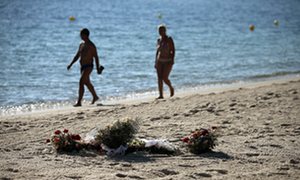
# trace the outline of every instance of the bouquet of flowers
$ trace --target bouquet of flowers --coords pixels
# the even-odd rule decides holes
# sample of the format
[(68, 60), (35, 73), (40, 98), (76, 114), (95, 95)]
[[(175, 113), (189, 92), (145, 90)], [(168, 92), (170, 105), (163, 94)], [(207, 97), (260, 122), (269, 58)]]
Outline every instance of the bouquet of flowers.
[(102, 129), (99, 130), (95, 140), (97, 144), (102, 144), (109, 148), (113, 149), (117, 149), (121, 146), (127, 146), (127, 143), (131, 141), (134, 137), (134, 135), (138, 132), (139, 126), (138, 120), (134, 119), (126, 118), (126, 119), (117, 121), (111, 126), (107, 126), (106, 128)]
[(66, 129), (62, 130), (64, 131), (57, 130), (55, 131), (53, 137), (52, 135), (51, 140), (49, 139), (47, 139), (47, 143), (51, 142), (57, 151), (58, 152), (63, 152), (61, 151), (67, 152), (71, 152), (75, 150), (77, 151), (81, 150), (84, 146), (84, 144), (85, 143), (81, 142), (81, 138), (80, 135), (76, 134), (72, 134)]
[(57, 151), (58, 152), (71, 152), (75, 150), (78, 151), (82, 149), (99, 151), (109, 156), (123, 155), (134, 152), (141, 151), (145, 151), (154, 154), (163, 154), (174, 155), (179, 152), (177, 148), (166, 140), (158, 139), (149, 140), (143, 139), (134, 139), (135, 134), (138, 132), (139, 126), (139, 119), (134, 119), (127, 118), (125, 119), (116, 121), (112, 126), (108, 126), (103, 129), (96, 128), (87, 134), (84, 140), (77, 134), (72, 134), (66, 129), (62, 131), (56, 130), (51, 138), (46, 141), (51, 142)]
[(215, 129), (216, 129), (215, 127), (211, 129), (212, 130), (201, 128), (202, 129), (197, 129), (188, 136), (185, 137), (181, 139), (183, 142), (187, 143), (189, 149), (191, 153), (198, 154), (210, 151), (217, 145), (217, 137), (215, 133)]

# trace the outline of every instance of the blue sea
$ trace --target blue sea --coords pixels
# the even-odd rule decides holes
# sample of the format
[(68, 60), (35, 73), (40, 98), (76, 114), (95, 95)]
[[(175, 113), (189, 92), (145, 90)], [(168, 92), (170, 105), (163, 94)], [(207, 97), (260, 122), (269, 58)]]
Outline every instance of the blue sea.
[[(87, 1), (77, 0), (25, 0), (0, 0), (0, 115), (51, 108), (69, 106), (75, 103), (77, 97), (80, 72), (79, 62), (75, 64), (69, 72), (67, 66), (73, 58), (81, 41), (79, 33), (82, 28), (87, 28), (91, 31), (90, 38), (96, 44), (101, 63), (105, 68), (103, 75), (98, 75), (94, 69), (91, 79), (102, 102), (123, 98), (130, 98), (142, 95), (158, 96), (156, 74), (154, 67), (154, 62), (156, 47), (156, 41), (158, 37), (157, 28), (158, 24), (165, 24), (168, 28), (167, 33), (174, 38), (176, 49), (176, 55), (175, 64), (170, 77), (175, 89), (183, 91), (188, 88), (219, 84), (228, 84), (236, 82), (258, 80), (262, 78), (300, 74), (300, 0), (225, 0), (109, 0), (91, 0)], [(91, 100), (91, 96), (86, 88), (85, 101)], [(255, 27), (254, 31), (248, 30), (252, 23)], [(69, 20), (72, 15), (76, 20)], [(280, 23), (274, 24), (274, 19)], [(169, 93), (165, 88), (165, 93)]]

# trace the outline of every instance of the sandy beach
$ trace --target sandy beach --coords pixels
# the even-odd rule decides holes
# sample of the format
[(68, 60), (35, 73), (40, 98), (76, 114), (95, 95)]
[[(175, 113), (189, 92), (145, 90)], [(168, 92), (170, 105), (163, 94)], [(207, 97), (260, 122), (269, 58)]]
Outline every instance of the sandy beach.
[[(300, 179), (300, 96), (300, 78), (295, 78), (277, 82), (265, 82), (241, 87), (237, 85), (229, 89), (217, 89), (202, 93), (198, 92), (186, 93), (162, 100), (148, 100), (100, 106), (90, 106), (79, 108), (72, 108), (61, 110), (55, 110), (0, 117), (0, 140), (1, 144), (0, 151), (0, 179), (202, 179), (206, 178), (217, 179)], [(82, 152), (70, 154), (57, 154), (51, 144), (45, 144), (46, 139), (50, 138), (54, 130), (67, 128), (74, 133), (78, 133), (83, 136), (95, 127), (104, 127), (123, 117), (137, 117), (141, 119), (141, 126), (137, 137), (150, 139), (155, 138), (167, 139), (176, 145), (183, 153), (176, 156), (154, 155), (143, 153), (130, 154), (125, 156), (112, 158), (91, 152)], [(218, 140), (219, 144), (212, 153), (197, 155), (189, 153), (184, 143), (179, 140), (197, 128), (208, 128), (216, 125), (220, 134)]]

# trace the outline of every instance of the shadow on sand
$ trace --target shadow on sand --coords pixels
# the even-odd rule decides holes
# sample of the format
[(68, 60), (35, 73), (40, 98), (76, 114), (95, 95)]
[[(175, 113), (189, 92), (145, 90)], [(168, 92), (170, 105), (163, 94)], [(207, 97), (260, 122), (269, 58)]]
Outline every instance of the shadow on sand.
[(95, 157), (99, 156), (106, 157), (111, 160), (121, 162), (139, 163), (148, 162), (154, 162), (155, 160), (155, 158), (164, 157), (169, 157), (166, 155), (154, 155), (154, 156), (147, 153), (138, 152), (134, 153), (130, 153), (123, 156), (114, 156), (110, 157), (106, 155), (102, 154), (101, 155), (98, 151), (84, 150), (80, 150), (82, 151), (64, 152), (58, 152), (58, 154), (71, 156), (90, 157)]
[(66, 152), (57, 152), (58, 154), (65, 155), (73, 156), (88, 157), (96, 157), (100, 155), (99, 152), (95, 151), (87, 150), (79, 150), (81, 151)]
[(209, 152), (197, 155), (200, 157), (214, 159), (221, 159), (228, 160), (233, 159), (233, 157), (223, 152), (219, 151), (217, 152), (213, 151), (209, 151)]
[(127, 154), (124, 156), (120, 156), (110, 157), (111, 159), (116, 161), (120, 162), (124, 161), (122, 162), (138, 163), (153, 162), (155, 161), (155, 157), (153, 157), (153, 156), (146, 153), (141, 152), (137, 152), (135, 153), (131, 153)]

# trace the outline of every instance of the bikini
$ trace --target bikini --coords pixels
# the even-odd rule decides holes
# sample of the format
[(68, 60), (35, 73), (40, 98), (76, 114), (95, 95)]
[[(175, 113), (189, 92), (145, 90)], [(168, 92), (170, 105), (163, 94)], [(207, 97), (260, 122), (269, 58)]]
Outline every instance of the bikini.
[(169, 41), (169, 37), (168, 36), (168, 40), (164, 41), (166, 42), (159, 41), (161, 42), (157, 42), (159, 43), (158, 52), (159, 52), (158, 55), (158, 62), (164, 63), (168, 63), (172, 61), (172, 58), (161, 58), (161, 54), (168, 54), (168, 56), (170, 52), (170, 48), (168, 42)]

